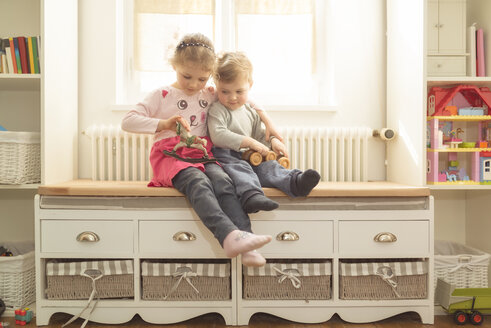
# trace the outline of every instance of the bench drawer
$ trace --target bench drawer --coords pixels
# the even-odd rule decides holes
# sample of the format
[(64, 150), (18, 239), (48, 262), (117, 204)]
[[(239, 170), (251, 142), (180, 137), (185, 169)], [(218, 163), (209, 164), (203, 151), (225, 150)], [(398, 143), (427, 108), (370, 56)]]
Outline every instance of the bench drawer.
[(95, 221), (85, 220), (81, 221), (73, 220), (41, 220), (41, 252), (76, 252), (92, 254), (97, 253), (133, 253), (133, 221), (103, 221), (99, 220)]
[(264, 256), (273, 257), (302, 257), (311, 258), (332, 256), (333, 250), (333, 221), (252, 221), (252, 229), (255, 234), (268, 234), (273, 237), (272, 241), (259, 250)]
[(225, 257), (223, 250), (218, 242), (210, 231), (199, 221), (139, 221), (139, 251), (142, 253), (157, 253), (160, 255), (171, 258), (188, 258)]
[[(401, 257), (405, 255), (424, 254), (429, 252), (429, 221), (341, 221), (339, 224), (339, 251), (341, 256), (347, 255), (384, 256), (382, 257), (393, 256)], [(384, 242), (382, 240), (388, 240), (395, 237), (396, 240)], [(375, 240), (377, 235), (379, 235), (379, 241)]]

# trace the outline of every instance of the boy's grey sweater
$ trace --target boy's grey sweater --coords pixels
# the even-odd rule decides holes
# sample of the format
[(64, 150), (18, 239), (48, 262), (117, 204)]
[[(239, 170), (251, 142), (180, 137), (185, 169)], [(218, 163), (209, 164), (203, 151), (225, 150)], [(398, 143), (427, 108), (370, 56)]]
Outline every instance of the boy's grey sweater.
[(270, 143), (265, 140), (265, 131), (260, 118), (255, 109), (246, 104), (239, 108), (234, 110), (229, 110), (223, 105), (217, 101), (210, 107), (208, 114), (208, 133), (214, 145), (221, 148), (231, 149), (235, 151), (240, 151), (240, 145), (245, 136), (251, 137), (270, 148)]

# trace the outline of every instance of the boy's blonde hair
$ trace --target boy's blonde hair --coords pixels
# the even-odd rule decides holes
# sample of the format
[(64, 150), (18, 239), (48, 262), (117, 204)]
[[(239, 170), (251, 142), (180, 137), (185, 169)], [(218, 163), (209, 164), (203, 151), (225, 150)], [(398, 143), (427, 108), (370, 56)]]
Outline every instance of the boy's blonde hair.
[(238, 77), (243, 77), (247, 79), (249, 83), (252, 83), (252, 79), (253, 67), (251, 62), (244, 53), (240, 52), (226, 52), (219, 55), (213, 76), (216, 85), (219, 82), (229, 83), (235, 81)]
[(188, 34), (184, 36), (176, 47), (172, 56), (169, 61), (172, 66), (181, 66), (190, 62), (192, 62), (200, 65), (203, 70), (212, 72), (217, 58), (216, 57), (211, 39), (200, 33), (194, 33), (192, 34)]

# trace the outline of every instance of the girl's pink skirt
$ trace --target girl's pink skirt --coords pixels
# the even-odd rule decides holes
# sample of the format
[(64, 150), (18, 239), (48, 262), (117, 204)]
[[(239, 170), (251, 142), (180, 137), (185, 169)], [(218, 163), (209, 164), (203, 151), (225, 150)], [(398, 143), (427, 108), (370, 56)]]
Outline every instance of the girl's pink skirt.
[[(190, 167), (195, 167), (204, 172), (205, 170), (203, 163), (188, 163), (169, 156), (163, 153), (164, 150), (171, 151), (180, 140), (178, 136), (157, 141), (152, 147), (150, 155), (150, 161), (153, 171), (153, 177), (147, 186), (160, 187), (173, 187), (172, 180), (181, 170)], [(194, 158), (203, 158), (203, 153), (201, 150), (192, 148), (182, 147), (175, 152), (181, 157)], [(202, 137), (207, 140), (206, 148), (209, 157), (213, 157), (211, 151), (212, 143), (209, 137)]]

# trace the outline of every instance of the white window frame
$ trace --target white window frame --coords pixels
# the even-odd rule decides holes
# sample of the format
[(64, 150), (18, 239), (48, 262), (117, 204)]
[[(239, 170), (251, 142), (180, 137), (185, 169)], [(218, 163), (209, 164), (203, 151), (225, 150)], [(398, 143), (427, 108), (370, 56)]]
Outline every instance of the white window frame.
[[(317, 53), (316, 55), (318, 72), (324, 72), (318, 82), (319, 90), (326, 90), (318, 92), (318, 105), (269, 105), (265, 106), (267, 110), (276, 111), (319, 111), (334, 112), (338, 110), (336, 95), (336, 87), (335, 46), (336, 42), (335, 33), (335, 0), (314, 0), (316, 6), (315, 19), (318, 25), (316, 31), (318, 40), (323, 40), (316, 44)], [(118, 111), (125, 111), (132, 108), (134, 104), (128, 104), (126, 95), (134, 90), (139, 90), (138, 79), (133, 78), (139, 73), (132, 69), (133, 65), (133, 0), (128, 0), (116, 1), (116, 52), (115, 56), (116, 74), (116, 87), (115, 104), (112, 109)], [(216, 26), (235, 26), (234, 0), (216, 0)], [(234, 51), (236, 43), (234, 29), (225, 27), (222, 33), (215, 32), (215, 45), (218, 51)]]

